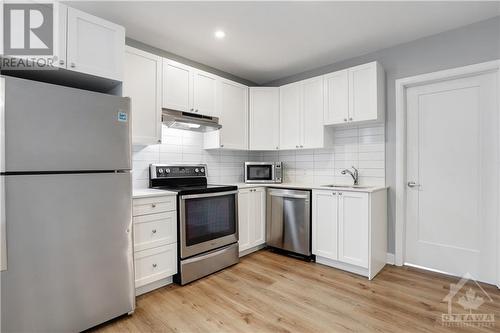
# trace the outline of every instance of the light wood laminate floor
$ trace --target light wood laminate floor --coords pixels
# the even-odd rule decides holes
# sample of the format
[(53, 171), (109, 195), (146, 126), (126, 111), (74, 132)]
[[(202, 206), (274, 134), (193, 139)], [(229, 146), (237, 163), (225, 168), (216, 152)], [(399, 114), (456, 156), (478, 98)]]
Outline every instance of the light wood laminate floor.
[[(185, 286), (172, 285), (138, 297), (136, 312), (131, 316), (125, 316), (98, 327), (94, 331), (101, 332), (329, 332), (500, 332), (500, 293), (495, 286), (481, 284), (493, 301), (478, 291), (476, 295), (482, 297), (485, 303), (475, 312), (493, 314), (496, 318), (496, 327), (442, 327), (440, 314), (448, 312), (448, 304), (442, 300), (449, 292), (450, 283), (456, 283), (459, 279), (412, 268), (388, 266), (372, 281), (359, 276), (318, 264), (305, 262), (264, 250), (242, 257), (239, 264)], [(453, 312), (466, 312), (454, 298)], [(471, 282), (456, 297), (464, 296), (467, 287), (477, 288)]]

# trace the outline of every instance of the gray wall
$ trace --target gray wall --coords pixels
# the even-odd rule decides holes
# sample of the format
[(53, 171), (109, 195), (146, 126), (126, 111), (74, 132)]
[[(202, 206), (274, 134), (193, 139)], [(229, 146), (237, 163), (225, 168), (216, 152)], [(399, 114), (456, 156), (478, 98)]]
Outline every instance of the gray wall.
[(259, 86), (253, 82), (214, 68), (191, 60), (152, 46), (143, 43), (136, 40), (130, 38), (126, 38), (126, 44), (132, 47), (163, 57), (176, 61), (222, 77), (245, 85), (250, 86)]
[(395, 194), (395, 136), (396, 131), (395, 116), (395, 80), (402, 78), (435, 71), (493, 60), (500, 59), (500, 16), (491, 19), (396, 46), (344, 61), (339, 62), (320, 68), (268, 83), (267, 86), (277, 86), (372, 61), (379, 61), (386, 71), (386, 90), (387, 106), (386, 129), (386, 184), (391, 187), (389, 193), (389, 223), (388, 248), (389, 252), (394, 253)]

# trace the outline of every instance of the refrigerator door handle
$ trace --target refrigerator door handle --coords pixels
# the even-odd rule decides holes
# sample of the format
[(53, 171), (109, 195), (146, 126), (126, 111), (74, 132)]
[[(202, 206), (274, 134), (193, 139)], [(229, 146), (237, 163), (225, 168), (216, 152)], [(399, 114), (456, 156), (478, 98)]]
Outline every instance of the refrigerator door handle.
[(5, 177), (1, 175), (5, 170), (5, 78), (0, 76), (0, 271), (7, 270), (7, 262), (6, 229), (5, 199)]
[(6, 231), (6, 219), (5, 206), (6, 208), (5, 201), (5, 176), (0, 176), (0, 271), (3, 271), (7, 269), (7, 252)]

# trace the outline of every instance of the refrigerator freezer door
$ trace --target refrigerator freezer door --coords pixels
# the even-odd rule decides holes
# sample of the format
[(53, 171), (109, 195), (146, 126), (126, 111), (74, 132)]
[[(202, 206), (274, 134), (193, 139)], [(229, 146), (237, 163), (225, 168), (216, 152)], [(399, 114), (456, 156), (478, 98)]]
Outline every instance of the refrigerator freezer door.
[(62, 171), (117, 170), (127, 170), (131, 168), (130, 161), (131, 148), (130, 143), (130, 124), (129, 99), (44, 83), (9, 77), (5, 77), (5, 166), (7, 172)]
[(81, 331), (118, 316), (133, 311), (135, 302), (133, 268), (131, 193), (131, 173), (100, 173), (96, 174), (41, 175), (6, 176), (7, 257), (8, 263), (7, 270), (1, 273), (1, 332), (72, 332)]

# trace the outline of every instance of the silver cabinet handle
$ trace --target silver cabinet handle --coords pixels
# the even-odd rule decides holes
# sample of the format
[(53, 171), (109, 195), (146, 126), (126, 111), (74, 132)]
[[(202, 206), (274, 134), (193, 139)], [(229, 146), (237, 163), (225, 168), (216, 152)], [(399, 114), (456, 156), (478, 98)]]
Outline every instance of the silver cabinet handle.
[(297, 146), (296, 144), (296, 148), (299, 148), (298, 144)]
[(352, 121), (354, 119), (351, 117), (350, 116), (349, 121)]
[(156, 208), (156, 204), (152, 203), (154, 204), (151, 204), (152, 209), (153, 208)]
[(300, 145), (300, 148), (303, 148), (303, 145)]
[(344, 122), (347, 122), (347, 118), (344, 118)]
[(157, 264), (155, 263), (151, 265), (153, 266), (151, 267), (156, 268), (157, 266)]
[(420, 187), (420, 185), (413, 181), (409, 181), (407, 184), (408, 187), (412, 188), (416, 187)]
[(65, 64), (64, 60), (60, 60), (59, 63), (60, 65), (64, 65)]
[(153, 234), (156, 234), (157, 232), (156, 228), (155, 230), (154, 228), (152, 231)]
[(332, 195), (336, 195), (337, 193), (336, 192), (332, 192)]
[(223, 148), (225, 146), (222, 144), (220, 144), (220, 147)]
[(278, 150), (279, 148), (277, 145), (276, 149)]
[(343, 194), (344, 193), (340, 192), (338, 194), (339, 196)]
[(194, 111), (199, 112), (199, 110), (197, 109)]
[(72, 63), (70, 64), (71, 68), (75, 68), (76, 66), (76, 64), (74, 63)]
[(191, 108), (190, 111), (194, 111), (194, 108)]

